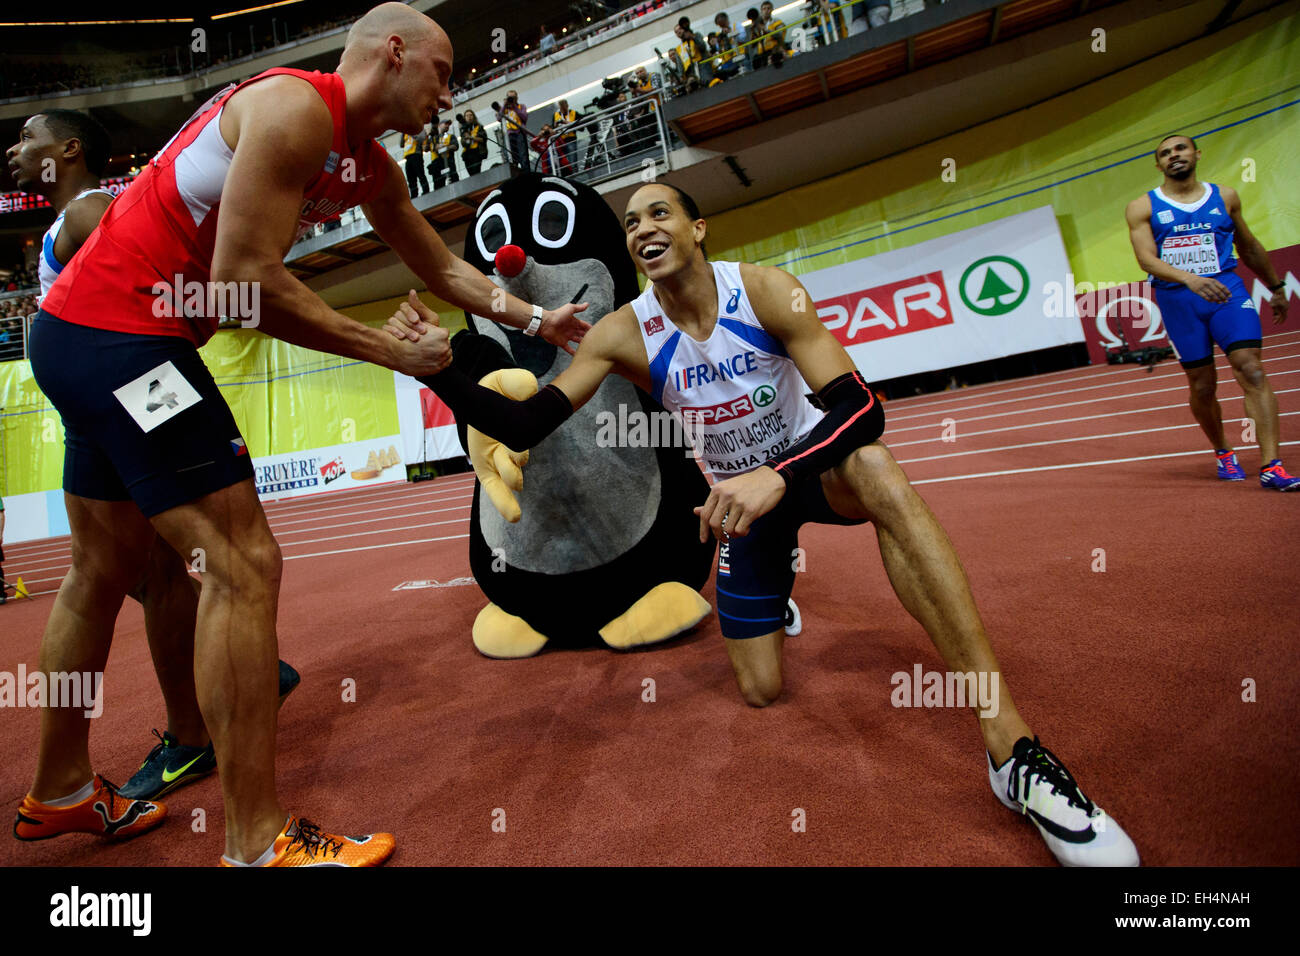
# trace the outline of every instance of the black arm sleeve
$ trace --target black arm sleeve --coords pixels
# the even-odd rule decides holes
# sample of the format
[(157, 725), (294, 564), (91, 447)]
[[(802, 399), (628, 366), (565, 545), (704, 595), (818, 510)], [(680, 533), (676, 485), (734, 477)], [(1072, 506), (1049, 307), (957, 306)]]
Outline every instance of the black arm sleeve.
[(438, 374), (419, 378), (420, 382), (430, 388), (452, 411), (456, 418), (501, 442), (512, 450), (523, 451), (535, 446), (571, 416), (574, 410), (567, 396), (553, 385), (548, 385), (526, 401), (516, 401), (474, 382), (453, 364)]
[(884, 414), (881, 405), (858, 371), (836, 377), (817, 394), (826, 415), (801, 442), (764, 463), (772, 468), (785, 480), (787, 487), (809, 476), (816, 476), (838, 465), (849, 453), (878, 439), (884, 431)]

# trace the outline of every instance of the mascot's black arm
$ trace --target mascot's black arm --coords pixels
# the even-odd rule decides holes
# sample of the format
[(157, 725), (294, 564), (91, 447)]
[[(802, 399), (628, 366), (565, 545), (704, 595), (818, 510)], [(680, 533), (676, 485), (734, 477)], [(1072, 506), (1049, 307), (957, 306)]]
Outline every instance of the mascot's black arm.
[(553, 385), (548, 385), (535, 395), (525, 401), (516, 401), (476, 383), (453, 363), (440, 373), (420, 378), (420, 382), (430, 388), (450, 408), (457, 420), (477, 429), (515, 451), (523, 451), (533, 447), (566, 421), (575, 412), (568, 397)]

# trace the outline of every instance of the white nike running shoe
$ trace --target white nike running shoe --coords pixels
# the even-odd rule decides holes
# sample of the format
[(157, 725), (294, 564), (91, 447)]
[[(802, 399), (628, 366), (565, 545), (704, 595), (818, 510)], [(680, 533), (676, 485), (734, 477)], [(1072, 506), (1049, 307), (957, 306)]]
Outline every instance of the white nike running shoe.
[(1062, 865), (1073, 867), (1123, 867), (1140, 865), (1139, 854), (1133, 842), (1114, 820), (1085, 796), (1062, 762), (1035, 738), (1022, 737), (1015, 745), (1012, 757), (998, 768), (989, 755), (989, 782), (996, 796), (1005, 806), (1028, 817), (1035, 825), (1050, 849)]

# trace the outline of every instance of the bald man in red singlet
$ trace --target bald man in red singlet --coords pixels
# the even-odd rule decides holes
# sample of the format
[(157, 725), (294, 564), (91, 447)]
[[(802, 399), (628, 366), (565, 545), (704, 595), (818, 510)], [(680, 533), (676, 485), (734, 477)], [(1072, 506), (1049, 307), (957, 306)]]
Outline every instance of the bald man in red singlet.
[[(447, 85), (452, 67), (451, 41), (433, 21), (399, 2), (375, 7), (353, 25), (336, 74), (274, 69), (219, 94), (190, 120), (111, 207), (47, 294), (31, 334), (31, 361), (38, 383), (64, 419), (67, 438), (64, 484), (74, 557), (42, 637), (41, 668), (47, 672), (103, 672), (119, 607), (145, 559), (154, 529), (182, 556), (204, 558), (194, 657), (199, 703), (215, 747), (225, 803), (225, 865), (378, 865), (394, 852), (392, 835), (336, 836), (282, 809), (274, 781), (277, 681), (276, 612), (282, 558), (257, 497), (247, 446), (196, 349), (213, 335), (223, 314), (288, 342), (418, 375), (437, 373), (451, 360), (445, 331), (409, 343), (336, 313), (287, 271), (283, 259), (300, 230), (360, 204), (370, 224), (434, 293), (458, 306), (569, 348), (588, 328), (571, 305), (549, 313), (509, 296), (494, 308), (495, 285), (450, 252), (411, 203), (401, 171), (374, 138), (389, 129), (414, 134), (452, 104)], [(46, 707), (35, 779), (19, 810), (14, 835), (29, 841), (80, 830), (115, 838), (137, 834), (161, 823), (166, 811), (158, 801), (128, 800), (91, 770), (86, 710)]]

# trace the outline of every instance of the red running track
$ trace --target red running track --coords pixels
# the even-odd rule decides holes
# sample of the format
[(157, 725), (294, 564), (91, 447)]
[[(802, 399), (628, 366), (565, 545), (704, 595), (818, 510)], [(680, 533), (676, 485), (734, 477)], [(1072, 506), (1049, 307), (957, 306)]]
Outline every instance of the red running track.
[[(939, 657), (891, 592), (870, 529), (806, 528), (807, 570), (796, 585), (805, 631), (787, 644), (786, 697), (762, 712), (739, 701), (714, 619), (666, 646), (622, 655), (604, 649), (547, 653), (529, 661), (490, 662), (473, 651), (468, 630), (483, 600), (468, 575), (465, 536), (472, 480), (463, 476), (267, 505), (286, 559), (280, 614), (280, 652), (304, 677), (280, 714), (279, 787), (285, 806), (344, 833), (389, 828), (400, 840), (393, 864), (1049, 864), (1053, 860), (1033, 829), (993, 800), (976, 725), (966, 711), (891, 707), (892, 673), (942, 668)], [(1300, 863), (1300, 825), (1293, 809), (1300, 773), (1294, 626), (1299, 617), (1300, 497), (1261, 491), (1252, 442), (1237, 442), (1249, 482), (1221, 485), (1185, 404), (1184, 378), (1173, 362), (1149, 374), (1132, 366), (1086, 368), (890, 403), (887, 440), (956, 543), (1021, 712), (1100, 804), (1129, 831), (1148, 865)], [(0, 864), (213, 865), (222, 851), (220, 785), (214, 776), (168, 797), (173, 819), (157, 832), (117, 847), (78, 835), (28, 846), (0, 836)], [(96, 769), (121, 783), (145, 755), (164, 716), (136, 605), (121, 614), (106, 682), (107, 704), (91, 735)], [(6, 574), (22, 574), (38, 597), (0, 607), (0, 671), (36, 666), (40, 633), (69, 556), (66, 538), (10, 546)], [(11, 814), (31, 781), (39, 714), (26, 708), (0, 710), (0, 809)], [(1284, 451), (1300, 466), (1300, 332), (1267, 338), (1265, 363), (1279, 398)], [(1221, 401), (1235, 439), (1244, 413), (1240, 391), (1220, 358)], [(356, 680), (356, 703), (342, 701), (341, 683)], [(806, 811), (807, 832), (792, 832), (794, 809)], [(1244, 679), (1255, 681), (1257, 702), (1242, 701)], [(193, 832), (194, 810), (206, 811), (207, 832)], [(506, 832), (493, 832), (494, 810), (504, 810)], [(655, 680), (655, 702), (642, 700), (645, 679)], [(394, 591), (412, 580), (449, 585)]]

